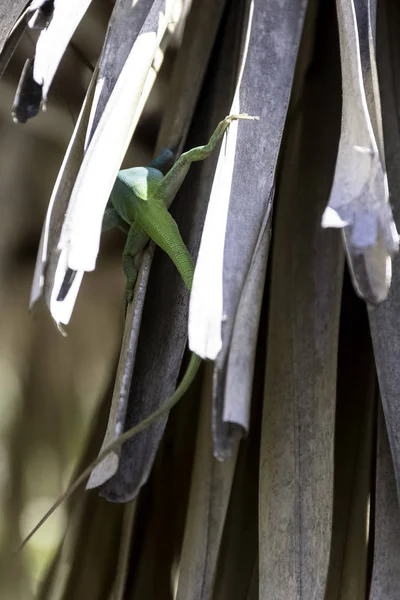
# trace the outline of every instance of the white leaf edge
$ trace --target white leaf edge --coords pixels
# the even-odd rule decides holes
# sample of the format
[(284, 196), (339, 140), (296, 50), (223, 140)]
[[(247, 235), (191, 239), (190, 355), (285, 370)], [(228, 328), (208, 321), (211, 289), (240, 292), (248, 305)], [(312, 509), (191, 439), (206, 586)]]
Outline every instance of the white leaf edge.
[(44, 103), (47, 99), (48, 92), (59, 64), (72, 36), (88, 8), (92, 0), (55, 0), (54, 5), (53, 15), (48, 27), (42, 31), (37, 41), (33, 72), (34, 79), (38, 84), (43, 86), (42, 93)]
[[(190, 350), (204, 359), (215, 360), (222, 348), (223, 296), (223, 274), (225, 239), (237, 141), (238, 121), (232, 122), (224, 136), (218, 160), (204, 226), (194, 275), (189, 307), (188, 338)], [(239, 100), (240, 87), (246, 61), (254, 11), (254, 1), (251, 1), (243, 57), (234, 98), (231, 108), (230, 114), (237, 114), (241, 112)]]
[(68, 324), (72, 314), (82, 277), (78, 277), (63, 301), (56, 301), (67, 268), (80, 272), (94, 270), (99, 249), (102, 221), (105, 208), (121, 164), (135, 129), (154, 78), (150, 69), (177, 2), (167, 2), (168, 12), (162, 12), (163, 1), (159, 0), (154, 3), (148, 17), (157, 16), (157, 31), (145, 31), (139, 35), (116, 82), (115, 86), (87, 150), (71, 196), (58, 248), (67, 258), (58, 264), (50, 309), (53, 317), (57, 323)]

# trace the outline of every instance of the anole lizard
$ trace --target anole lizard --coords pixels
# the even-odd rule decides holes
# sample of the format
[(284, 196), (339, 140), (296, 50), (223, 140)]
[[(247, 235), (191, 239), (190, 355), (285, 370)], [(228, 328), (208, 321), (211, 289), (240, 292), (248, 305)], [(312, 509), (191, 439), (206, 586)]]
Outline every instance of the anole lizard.
[[(246, 114), (228, 115), (220, 122), (206, 145), (194, 148), (182, 154), (168, 171), (168, 167), (173, 161), (173, 152), (167, 148), (146, 167), (136, 167), (120, 171), (110, 196), (103, 219), (103, 230), (117, 226), (128, 234), (127, 240), (123, 253), (123, 267), (127, 278), (126, 291), (126, 303), (131, 302), (137, 275), (136, 260), (142, 250), (150, 239), (166, 252), (176, 266), (188, 290), (191, 290), (194, 272), (194, 264), (190, 254), (183, 241), (176, 223), (168, 210), (186, 175), (192, 162), (201, 161), (210, 156), (232, 121), (240, 119), (257, 119)], [(146, 428), (172, 408), (186, 392), (193, 380), (203, 359), (193, 353), (186, 371), (177, 389), (162, 406), (138, 424), (124, 433), (106, 448), (100, 454), (59, 498), (22, 542), (19, 548), (20, 551), (33, 535), (56, 509), (84, 482), (94, 468), (111, 452), (117, 449), (126, 441)]]

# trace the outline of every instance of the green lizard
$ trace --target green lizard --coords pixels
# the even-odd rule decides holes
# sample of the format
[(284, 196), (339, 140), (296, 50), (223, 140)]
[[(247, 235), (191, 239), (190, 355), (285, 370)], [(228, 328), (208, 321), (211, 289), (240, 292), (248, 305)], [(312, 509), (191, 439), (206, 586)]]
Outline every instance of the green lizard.
[[(220, 122), (206, 145), (194, 148), (182, 154), (168, 171), (168, 165), (172, 165), (174, 156), (171, 150), (166, 149), (146, 167), (136, 167), (120, 171), (110, 196), (103, 219), (103, 231), (117, 226), (128, 234), (127, 240), (123, 253), (123, 267), (127, 278), (126, 291), (126, 303), (131, 302), (137, 275), (137, 259), (150, 238), (163, 250), (167, 253), (176, 266), (188, 290), (191, 290), (194, 272), (194, 263), (183, 241), (176, 223), (168, 210), (186, 175), (192, 162), (201, 161), (210, 156), (232, 121), (240, 119), (256, 119), (245, 114), (229, 115)], [(19, 549), (21, 550), (33, 535), (56, 509), (62, 503), (84, 482), (94, 468), (111, 452), (117, 449), (126, 441), (146, 428), (172, 408), (186, 392), (194, 378), (203, 360), (193, 352), (188, 367), (176, 390), (163, 405), (138, 424), (124, 433), (100, 453), (96, 460), (91, 463), (68, 489), (55, 503), (22, 542)]]

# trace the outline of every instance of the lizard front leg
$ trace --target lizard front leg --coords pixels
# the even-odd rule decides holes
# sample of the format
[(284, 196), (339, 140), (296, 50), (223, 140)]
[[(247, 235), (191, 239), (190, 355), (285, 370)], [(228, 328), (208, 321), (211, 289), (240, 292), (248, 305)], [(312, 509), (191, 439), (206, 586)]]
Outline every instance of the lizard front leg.
[(140, 253), (148, 241), (148, 235), (134, 223), (130, 228), (125, 245), (122, 259), (123, 269), (126, 276), (125, 303), (125, 309), (129, 303), (131, 303), (133, 298), (135, 285), (137, 277), (138, 269), (136, 262)]
[(215, 149), (227, 129), (232, 121), (242, 119), (253, 120), (259, 117), (251, 117), (245, 114), (230, 115), (218, 124), (210, 139), (206, 145), (196, 147), (182, 154), (173, 166), (159, 183), (156, 189), (155, 194), (169, 207), (185, 178), (192, 162), (202, 161), (209, 157)]
[(103, 216), (102, 227), (103, 232), (113, 228), (118, 228), (128, 235), (130, 227), (120, 216), (115, 209), (110, 201), (109, 201), (107, 205)]

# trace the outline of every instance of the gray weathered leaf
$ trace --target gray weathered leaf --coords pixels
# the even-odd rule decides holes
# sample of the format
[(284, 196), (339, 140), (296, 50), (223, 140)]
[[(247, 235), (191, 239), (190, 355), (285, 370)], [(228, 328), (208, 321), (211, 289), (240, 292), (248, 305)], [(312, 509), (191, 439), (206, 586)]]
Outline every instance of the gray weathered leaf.
[[(84, 154), (85, 139), (94, 92), (97, 73), (97, 69), (93, 75), (88, 91), (61, 167), (53, 190), (42, 232), (31, 290), (30, 303), (30, 309), (41, 296), (44, 289), (47, 303), (50, 307), (52, 302), (56, 302), (53, 292), (54, 279), (60, 258), (58, 247), (63, 221), (70, 197)], [(82, 278), (83, 272), (78, 274), (77, 281)], [(78, 289), (76, 285), (72, 291), (77, 293)]]
[[(320, 226), (320, 218), (329, 193), (335, 160), (340, 121), (340, 75), (332, 6), (325, 5), (315, 23), (316, 3), (311, 6), (307, 16), (304, 41), (299, 52), (299, 68), (296, 75), (282, 156), (282, 169), (276, 191), (271, 270), (264, 405), (263, 409), (260, 470), (259, 523), (260, 549), (260, 597), (281, 600), (290, 598), (323, 600), (330, 552), (330, 532), (332, 513), (334, 431), (338, 334), (343, 267), (343, 254), (340, 237), (334, 232), (324, 232)], [(308, 68), (314, 28), (316, 36), (312, 67)]]
[(236, 317), (228, 360), (223, 414), (222, 418), (224, 422), (236, 424), (240, 438), (243, 433), (248, 433), (251, 406), (252, 386), (255, 364), (255, 357), (261, 306), (263, 298), (268, 255), (271, 234), (270, 226), (267, 222), (255, 253), (240, 301)]
[(377, 468), (375, 494), (374, 526), (374, 544), (372, 578), (369, 600), (395, 599), (400, 587), (400, 530), (399, 507), (393, 463), (385, 422), (382, 410), (380, 408), (378, 422), (378, 437)]
[(23, 6), (27, 4), (26, 0), (21, 1), (23, 2), (2, 2), (0, 9), (0, 77), (2, 76), (26, 28), (27, 24), (26, 18), (27, 16), (27, 10), (25, 10), (18, 15), (14, 11), (19, 9), (22, 10)]
[[(87, 140), (91, 140), (116, 84), (118, 77), (121, 72), (153, 4), (153, 0), (138, 3), (133, 6), (131, 0), (123, 0), (115, 5), (99, 64), (99, 75), (96, 89), (95, 102), (93, 106), (87, 134)], [(127, 319), (135, 325), (130, 328), (125, 328), (121, 349), (121, 358), (119, 362), (108, 425), (103, 443), (102, 449), (118, 437), (123, 429), (126, 411), (126, 404), (132, 377), (132, 370), (136, 349), (135, 341), (140, 325), (141, 312), (139, 310), (139, 319), (134, 318), (138, 311), (138, 307), (142, 307), (145, 294), (145, 286), (139, 284), (136, 288), (133, 306), (128, 307)], [(118, 467), (119, 452), (115, 451), (109, 454), (104, 461), (94, 469), (88, 483), (87, 488), (97, 487), (113, 476)], [(148, 259), (143, 261), (142, 268), (137, 275), (141, 282), (143, 270), (147, 272), (150, 265)]]
[[(67, 268), (77, 271), (90, 271), (94, 269), (99, 248), (103, 215), (107, 201), (119, 169), (137, 123), (149, 90), (144, 91), (154, 57), (173, 12), (174, 4), (160, 0), (154, 0), (152, 7), (135, 41), (120, 73), (94, 133), (87, 147), (75, 185), (72, 191), (59, 244), (64, 261), (60, 263), (60, 271), (56, 275), (56, 279), (63, 283)], [(64, 324), (68, 323), (73, 306), (66, 295), (65, 306), (60, 302)], [(61, 320), (54, 304), (51, 308), (53, 317), (57, 322)], [(61, 286), (57, 286), (56, 298)], [(67, 305), (70, 310), (69, 315), (66, 309)]]
[[(73, 186), (66, 201), (66, 219), (63, 224), (61, 235), (57, 242), (57, 250), (60, 255), (55, 270), (46, 279), (46, 285), (51, 289), (49, 306), (56, 323), (69, 323), (84, 270), (88, 265), (86, 261), (91, 253), (92, 261), (96, 259), (103, 213), (105, 204), (108, 198), (107, 185), (112, 187), (121, 162), (140, 114), (149, 89), (143, 94), (143, 86), (148, 80), (149, 69), (159, 42), (168, 24), (168, 19), (172, 13), (164, 14), (158, 11), (162, 4), (161, 0), (158, 5), (153, 3), (152, 12), (141, 29), (141, 33), (129, 55), (119, 76), (95, 133), (91, 139), (86, 138), (85, 155)], [(72, 284), (67, 289), (63, 299), (58, 300), (59, 292), (66, 279), (66, 273), (78, 272), (71, 278)], [(75, 255), (79, 264), (69, 264), (69, 251), (74, 248), (73, 239), (81, 244)], [(98, 183), (100, 172), (104, 179), (99, 194), (91, 186)], [(137, 77), (132, 78), (129, 71), (133, 68)], [(96, 104), (99, 97), (99, 88), (96, 87)], [(175, 4), (167, 6), (169, 11), (173, 11)], [(114, 153), (109, 153), (110, 145), (115, 147)], [(94, 213), (87, 216), (86, 212), (93, 209)], [(140, 64), (140, 68), (135, 67), (136, 59)], [(99, 198), (104, 200), (103, 204), (99, 203)], [(151, 74), (150, 81), (155, 77)], [(108, 156), (112, 157), (111, 163)]]
[[(258, 514), (260, 442), (264, 373), (260, 368), (255, 374), (253, 389), (253, 398), (250, 431), (249, 436), (240, 442), (233, 483), (218, 559), (217, 568), (214, 577), (212, 596), (212, 600), (223, 600), (233, 598), (237, 600), (257, 600), (259, 596), (259, 569), (263, 568), (262, 563), (259, 568), (259, 523)], [(257, 359), (262, 363), (265, 358), (265, 341), (266, 337), (264, 328), (260, 335), (260, 342), (257, 353)], [(267, 321), (264, 313), (262, 321), (264, 327)]]
[(137, 3), (130, 0), (119, 0), (115, 5), (108, 27), (107, 33), (99, 63), (99, 71), (95, 101), (93, 105), (90, 126), (88, 130), (88, 142), (99, 124), (100, 119), (126, 61), (139, 34), (155, 0), (141, 0)]
[[(237, 438), (237, 433), (230, 423), (223, 421), (224, 402), (230, 395), (230, 390), (225, 388), (227, 361), (239, 304), (254, 257), (255, 251), (266, 225), (266, 221), (271, 215), (271, 193), (274, 183), (276, 165), (291, 89), (307, 0), (275, 1), (269, 2), (255, 2), (247, 56), (238, 98), (241, 109), (252, 115), (259, 115), (261, 120), (251, 127), (241, 126), (238, 131), (235, 162), (231, 191), (225, 243), (223, 285), (223, 308), (225, 316), (222, 329), (223, 348), (216, 361), (215, 404), (213, 412), (214, 448), (216, 455), (222, 458), (229, 454), (231, 442)], [(229, 434), (233, 431), (232, 441)]]
[(42, 31), (37, 42), (35, 55), (33, 75), (36, 82), (42, 86), (42, 97), (45, 104), (49, 89), (60, 62), (76, 28), (83, 17), (92, 0), (55, 0), (53, 14), (52, 18), (48, 26)]
[(368, 318), (365, 306), (353, 292), (350, 278), (346, 277), (344, 286), (340, 327), (335, 435), (335, 448), (334, 461), (335, 467), (330, 559), (324, 600), (335, 600), (339, 598), (346, 600), (362, 600), (366, 598), (368, 582), (368, 561), (370, 540), (371, 492), (373, 481), (373, 471), (375, 452), (376, 415), (377, 397), (376, 376), (372, 346), (368, 326)]
[[(127, 308), (126, 320), (131, 324), (130, 328), (125, 328), (120, 355), (109, 417), (106, 431), (100, 452), (120, 436), (124, 427), (130, 388), (132, 379), (132, 372), (135, 359), (143, 305), (145, 299), (146, 287), (143, 283), (149, 270), (152, 256), (146, 253), (142, 261), (138, 274), (138, 278), (142, 285), (136, 286), (133, 301)], [(93, 470), (87, 484), (88, 489), (100, 486), (113, 476), (118, 468), (120, 451), (113, 451)]]
[[(399, 319), (400, 309), (400, 262), (397, 256), (393, 263), (393, 280), (387, 301), (369, 312), (370, 323), (381, 396), (392, 455), (398, 491), (400, 498), (400, 410), (398, 398), (398, 391), (400, 384), (399, 372), (400, 356), (400, 323)], [(400, 112), (397, 100), (400, 92), (400, 46), (396, 32), (400, 24), (400, 12), (398, 6), (389, 2), (383, 2), (379, 4), (381, 18), (377, 20), (381, 28), (378, 32), (378, 62), (381, 84), (383, 115), (383, 125), (389, 186), (393, 200), (393, 209), (397, 221), (400, 216), (400, 134), (398, 124)]]
[(200, 413), (194, 462), (192, 472), (192, 480), (188, 507), (179, 573), (178, 587), (176, 596), (177, 600), (207, 600), (211, 597), (220, 547), (236, 464), (236, 453), (228, 460), (223, 463), (216, 461), (213, 456), (210, 417), (212, 402), (212, 366), (207, 364), (203, 386), (202, 403)]
[(24, 9), (29, 3), (27, 0), (2, 0), (0, 7), (0, 52), (3, 52), (4, 45), (13, 28), (23, 13)]
[[(223, 268), (225, 239), (227, 219), (235, 161), (238, 131), (241, 121), (234, 121), (225, 133), (221, 146), (205, 221), (194, 276), (189, 311), (189, 324), (188, 328), (189, 348), (199, 356), (205, 359), (215, 360), (222, 347), (223, 295)], [(228, 114), (239, 114), (246, 111), (240, 105), (239, 92), (246, 60), (252, 24), (253, 7), (251, 3), (243, 27), (241, 61), (233, 101)], [(242, 124), (248, 127), (248, 123)]]
[(335, 175), (330, 199), (322, 220), (323, 227), (344, 227), (343, 233), (350, 267), (356, 291), (370, 303), (379, 303), (387, 297), (391, 279), (391, 257), (398, 249), (398, 237), (390, 206), (385, 163), (382, 150), (380, 102), (375, 62), (375, 51), (373, 41), (375, 25), (370, 19), (370, 2), (336, 0), (339, 27), (342, 71), (343, 104), (342, 113), (342, 126)]
[[(174, 265), (163, 268), (161, 287), (170, 288), (173, 281), (175, 297), (159, 298), (159, 291), (154, 291), (156, 317), (152, 316), (145, 326), (152, 331), (143, 335), (144, 350), (138, 358), (141, 366), (135, 370), (132, 388), (128, 399), (126, 394), (129, 386), (120, 387), (122, 381), (131, 381), (134, 354), (129, 355), (123, 347), (121, 354), (119, 370), (125, 376), (116, 382), (115, 396), (126, 411), (126, 402), (130, 402), (125, 430), (130, 423), (141, 421), (149, 413), (151, 408), (156, 409), (172, 392), (178, 376), (186, 339), (187, 325), (183, 299), (186, 295), (177, 279)], [(166, 107), (157, 143), (158, 150), (164, 146), (177, 148), (180, 152), (193, 113), (211, 51), (213, 42), (222, 13), (223, 2), (211, 2), (207, 4), (196, 5), (189, 16), (182, 43), (182, 47), (171, 78), (172, 92)], [(166, 423), (166, 418), (126, 444), (122, 450), (120, 471), (107, 487), (105, 492), (109, 498), (122, 500), (134, 497), (147, 478)], [(193, 184), (186, 200), (181, 201), (185, 208), (186, 228), (191, 228), (194, 214), (202, 214), (209, 194), (208, 180), (201, 199), (201, 186), (197, 184), (199, 200), (193, 198)], [(137, 346), (139, 338), (139, 326), (143, 309), (142, 302), (138, 303), (128, 312), (125, 327), (125, 337), (130, 340), (132, 351)], [(160, 332), (173, 326), (174, 332), (162, 348), (159, 341)], [(148, 270), (138, 278), (137, 287), (145, 292), (147, 286)], [(202, 219), (201, 215), (192, 235), (197, 240), (193, 243), (194, 248), (200, 234)], [(152, 244), (144, 254), (144, 261), (149, 265), (154, 249)], [(200, 129), (204, 135), (194, 145), (205, 142), (210, 132)], [(157, 381), (151, 374), (157, 364)], [(203, 38), (204, 31), (208, 32), (206, 45)], [(136, 471), (132, 467), (132, 457), (134, 457)], [(169, 305), (178, 301), (178, 307)], [(165, 303), (165, 307), (161, 310), (160, 303)], [(165, 316), (170, 313), (172, 322)], [(215, 124), (220, 116), (215, 116)], [(183, 229), (185, 242), (187, 237)]]

